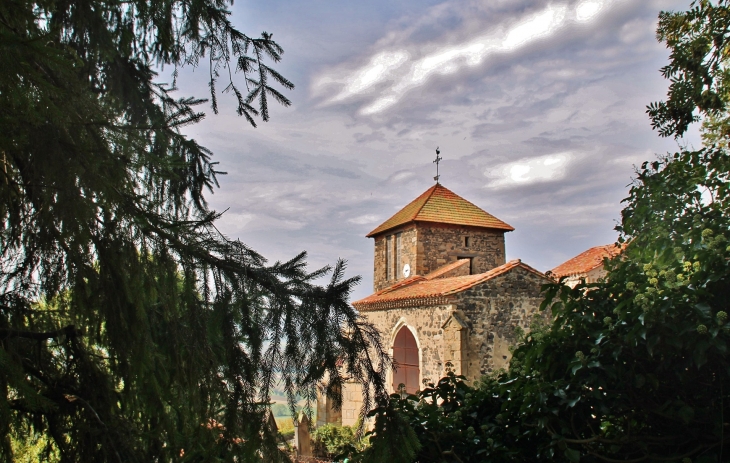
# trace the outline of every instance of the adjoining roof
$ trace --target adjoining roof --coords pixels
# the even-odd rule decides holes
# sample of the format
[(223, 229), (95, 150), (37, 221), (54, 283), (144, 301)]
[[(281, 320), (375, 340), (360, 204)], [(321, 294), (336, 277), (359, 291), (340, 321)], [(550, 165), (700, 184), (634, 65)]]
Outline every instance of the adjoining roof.
[(394, 307), (406, 302), (410, 305), (434, 305), (448, 302), (449, 297), (466, 290), (476, 285), (508, 272), (514, 268), (519, 267), (545, 278), (545, 275), (517, 259), (484, 273), (479, 274), (444, 278), (430, 279), (420, 276), (411, 277), (360, 300), (351, 303), (356, 309), (362, 310)]
[(425, 279), (430, 280), (439, 278), (443, 277), (449, 273), (458, 269), (463, 266), (467, 266), (470, 265), (470, 259), (459, 259), (449, 264), (447, 264), (429, 273), (424, 276)]
[(510, 231), (514, 231), (513, 227), (495, 217), (441, 185), (437, 183), (371, 232), (366, 236), (371, 237), (404, 224), (417, 221), (431, 222), (470, 226)]
[(551, 272), (555, 277), (559, 278), (564, 276), (579, 275), (587, 273), (592, 270), (603, 265), (604, 258), (611, 258), (622, 252), (622, 248), (614, 244), (593, 247), (574, 257), (552, 269)]

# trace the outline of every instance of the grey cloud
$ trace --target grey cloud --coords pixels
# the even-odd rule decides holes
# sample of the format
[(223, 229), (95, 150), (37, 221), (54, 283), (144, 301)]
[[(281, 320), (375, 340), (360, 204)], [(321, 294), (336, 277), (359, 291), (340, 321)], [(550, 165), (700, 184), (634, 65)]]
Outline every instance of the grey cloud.
[[(254, 131), (242, 128), (241, 119), (220, 115), (208, 119), (190, 131), (203, 145), (211, 147), (230, 175), (221, 178), (222, 188), (209, 200), (216, 210), (230, 208), (220, 227), (230, 236), (239, 238), (272, 260), (289, 258), (305, 248), (314, 267), (332, 263), (340, 256), (350, 259), (349, 273), (365, 277), (354, 298), (368, 295), (372, 282), (372, 241), (363, 236), (433, 184), (435, 146), (442, 147), (442, 184), (517, 228), (506, 236), (508, 258), (519, 258), (544, 271), (589, 247), (614, 241), (614, 228), (634, 165), (677, 146), (673, 141), (657, 138), (644, 114), (645, 105), (664, 96), (667, 84), (656, 71), (666, 62), (667, 52), (654, 41), (653, 27), (660, 5), (638, 0), (624, 0), (587, 28), (574, 27), (513, 54), (496, 56), (472, 68), (435, 78), (410, 92), (394, 106), (369, 118), (358, 113), (363, 103), (391, 84), (371, 87), (365, 95), (339, 105), (320, 106), (323, 97), (306, 93), (307, 85), (298, 85), (295, 109), (277, 109), (271, 122)], [(413, 3), (389, 21), (368, 20), (374, 30), (322, 25), (316, 32), (321, 48), (302, 55), (309, 60), (300, 72), (305, 82), (326, 70), (349, 71), (367, 62), (378, 50), (403, 49), (412, 53), (420, 46), (459, 43), (484, 33), (490, 26), (541, 9), (548, 1), (446, 2), (424, 9)], [(490, 188), (485, 174), (520, 159), (533, 159), (565, 151), (575, 154), (560, 180)], [(661, 2), (666, 7), (685, 9), (689, 1)], [(367, 8), (387, 8), (377, 0)]]
[[(538, 52), (550, 53), (557, 49), (563, 49), (578, 48), (577, 43), (584, 46), (586, 41), (594, 44), (601, 39), (607, 42), (616, 41), (616, 33), (612, 27), (617, 20), (626, 22), (628, 14), (634, 13), (639, 7), (635, 2), (621, 7), (621, 2), (612, 2), (616, 4), (607, 7), (606, 20), (596, 27), (590, 27), (566, 26), (542, 40), (536, 40), (509, 53), (498, 53), (491, 56), (478, 67), (483, 71), (485, 67), (495, 66), (499, 67), (500, 61), (508, 63), (534, 56)], [(456, 80), (465, 76), (473, 75), (479, 72), (467, 66), (448, 76), (438, 76), (438, 72), (426, 82), (415, 84), (419, 87), (425, 84), (426, 90), (440, 82), (448, 81), (452, 84)], [(551, 8), (558, 8), (549, 3), (533, 2), (530, 8), (522, 8), (518, 14), (525, 19), (536, 12), (549, 12)], [(490, 22), (484, 21), (483, 26), (498, 24), (504, 20), (507, 25), (513, 19), (506, 19), (503, 16), (514, 15), (515, 11), (502, 5), (501, 17), (494, 21), (495, 11), (490, 11)], [(444, 40), (444, 34), (436, 34), (430, 42), (441, 47), (448, 46), (449, 39)], [(401, 34), (399, 47), (412, 48), (412, 45), (408, 45), (409, 40), (413, 45), (412, 38), (407, 34)], [(454, 13), (449, 9), (441, 7), (433, 10), (440, 10), (446, 18), (450, 17), (449, 13)], [(429, 45), (418, 44), (423, 53), (428, 53)], [(575, 7), (576, 2), (565, 3), (569, 9)], [(368, 87), (368, 91), (377, 95), (381, 91), (373, 92), (374, 87)], [(395, 45), (395, 39), (391, 36), (388, 41)], [(387, 48), (387, 44), (378, 44), (382, 46)], [(444, 61), (444, 65), (448, 65), (448, 61)], [(354, 91), (353, 96), (360, 92)], [(401, 53), (394, 50), (393, 53)], [(436, 58), (440, 55), (432, 55)], [(412, 89), (409, 93), (414, 93)], [(386, 99), (391, 98), (386, 95)], [(422, 98), (417, 98), (421, 102)]]
[(350, 170), (338, 168), (334, 168), (324, 167), (317, 170), (326, 174), (338, 177), (350, 179), (356, 179), (360, 178), (360, 175)]
[(537, 136), (522, 141), (522, 143), (528, 145), (536, 147), (552, 149), (553, 150), (567, 150), (581, 145), (589, 138), (586, 136), (573, 136), (565, 138), (561, 138), (559, 137), (553, 138), (545, 136)]
[(384, 183), (388, 183), (390, 184), (397, 183), (401, 183), (405, 181), (412, 180), (417, 176), (413, 171), (407, 170), (402, 170), (393, 173), (386, 179)]
[(385, 141), (386, 137), (383, 132), (379, 131), (374, 131), (368, 134), (360, 133), (356, 133), (354, 136), (356, 143), (365, 143), (375, 141)]

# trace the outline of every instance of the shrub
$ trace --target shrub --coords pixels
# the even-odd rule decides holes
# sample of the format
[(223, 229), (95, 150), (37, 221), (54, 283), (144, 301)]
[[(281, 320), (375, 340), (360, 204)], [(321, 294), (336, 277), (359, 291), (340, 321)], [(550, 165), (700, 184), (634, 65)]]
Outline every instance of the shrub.
[(315, 454), (323, 457), (334, 458), (351, 455), (352, 453), (362, 451), (367, 445), (367, 440), (357, 437), (356, 427), (333, 425), (335, 424), (327, 424), (316, 429), (312, 434), (312, 441)]

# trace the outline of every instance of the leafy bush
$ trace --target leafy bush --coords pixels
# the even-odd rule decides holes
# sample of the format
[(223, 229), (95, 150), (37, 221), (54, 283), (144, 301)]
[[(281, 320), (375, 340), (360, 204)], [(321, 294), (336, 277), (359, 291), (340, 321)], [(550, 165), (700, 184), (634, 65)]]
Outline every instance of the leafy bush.
[(51, 463), (59, 463), (61, 459), (57, 449), (49, 438), (43, 434), (35, 433), (30, 434), (19, 438), (11, 435), (10, 442), (13, 453), (13, 462), (18, 463), (36, 463), (40, 462)]
[(356, 427), (342, 426), (331, 424), (327, 424), (316, 429), (312, 434), (312, 439), (315, 453), (320, 456), (331, 458), (338, 458), (343, 456), (347, 456), (355, 452), (364, 450), (367, 444), (367, 440), (357, 436)]

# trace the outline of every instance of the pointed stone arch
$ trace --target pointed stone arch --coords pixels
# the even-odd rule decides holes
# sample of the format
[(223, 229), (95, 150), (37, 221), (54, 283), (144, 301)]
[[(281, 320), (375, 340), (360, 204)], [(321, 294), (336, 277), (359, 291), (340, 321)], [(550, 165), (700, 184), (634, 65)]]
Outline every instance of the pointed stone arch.
[(455, 310), (442, 326), (444, 337), (444, 375), (449, 371), (453, 371), (457, 375), (468, 375), (467, 361), (468, 351), (468, 325)]
[(408, 393), (415, 393), (421, 389), (420, 383), (421, 371), (421, 351), (416, 334), (406, 323), (398, 323), (395, 327), (391, 342), (392, 350), (392, 358), (397, 364), (397, 370), (392, 373), (392, 387), (394, 391), (397, 391), (400, 384), (404, 384)]

